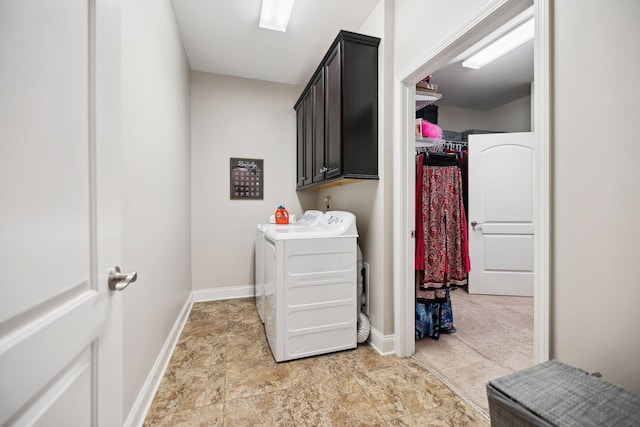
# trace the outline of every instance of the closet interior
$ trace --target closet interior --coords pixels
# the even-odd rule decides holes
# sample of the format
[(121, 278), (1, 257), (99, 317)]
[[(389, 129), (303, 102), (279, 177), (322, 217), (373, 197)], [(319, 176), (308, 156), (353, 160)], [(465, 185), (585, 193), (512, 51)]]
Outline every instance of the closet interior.
[[(480, 265), (474, 265), (474, 253), (469, 250), (469, 233), (473, 232), (469, 215), (469, 168), (474, 159), (469, 158), (469, 146), (475, 140), (473, 135), (514, 132), (530, 132), (530, 93), (488, 110), (478, 111), (446, 103), (448, 86), (438, 85), (436, 72), (416, 85), (415, 167), (415, 358), (483, 413), (489, 413), (484, 386), (487, 381), (531, 365), (533, 352), (533, 299), (529, 297), (517, 297), (469, 294), (470, 271)], [(517, 120), (507, 114), (516, 112)]]
[(427, 337), (438, 339), (441, 334), (455, 333), (451, 295), (451, 290), (467, 284), (470, 265), (467, 225), (468, 159), (467, 142), (463, 141), (462, 133), (442, 130), (438, 125), (438, 108), (434, 103), (443, 98), (437, 91), (437, 85), (432, 84), (430, 75), (416, 86), (416, 131), (415, 240), (416, 244), (415, 255), (416, 323), (415, 338), (420, 339)]

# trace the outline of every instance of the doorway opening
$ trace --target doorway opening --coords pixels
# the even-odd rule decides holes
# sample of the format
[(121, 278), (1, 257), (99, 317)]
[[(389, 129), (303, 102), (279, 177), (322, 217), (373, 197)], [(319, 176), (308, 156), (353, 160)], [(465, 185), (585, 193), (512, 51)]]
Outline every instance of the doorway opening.
[[(466, 26), (448, 42), (434, 49), (432, 55), (426, 57), (424, 63), (402, 75), (396, 86), (396, 100), (400, 106), (400, 114), (396, 118), (397, 139), (403, 142), (394, 147), (395, 168), (394, 211), (396, 226), (394, 241), (394, 273), (395, 353), (401, 356), (410, 356), (417, 352), (419, 346), (415, 340), (415, 319), (414, 254), (415, 240), (410, 236), (414, 228), (415, 150), (415, 84), (428, 75), (435, 75), (471, 47), (532, 5), (530, 1), (494, 1), (494, 7), (483, 12), (472, 20), (473, 24)], [(549, 97), (548, 64), (549, 60), (548, 41), (548, 1), (534, 1), (536, 21), (536, 35), (534, 40), (536, 85), (532, 87), (531, 125), (536, 145), (533, 179), (533, 222), (536, 232), (533, 244), (534, 305), (533, 310), (533, 349), (531, 359), (534, 364), (548, 359), (548, 253), (549, 231), (548, 227), (549, 179), (548, 157), (549, 145), (549, 130), (548, 109)], [(454, 301), (454, 322), (456, 317), (455, 292), (464, 292), (458, 297), (467, 296), (465, 289), (457, 289), (450, 298)], [(484, 382), (478, 386), (484, 388)], [(452, 354), (453, 359), (459, 355)]]

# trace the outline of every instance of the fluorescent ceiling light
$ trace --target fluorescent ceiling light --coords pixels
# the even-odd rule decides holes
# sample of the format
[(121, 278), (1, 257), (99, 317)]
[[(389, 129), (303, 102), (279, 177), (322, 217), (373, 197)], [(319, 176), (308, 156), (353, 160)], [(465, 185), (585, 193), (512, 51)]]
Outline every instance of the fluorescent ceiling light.
[(533, 39), (535, 28), (533, 18), (528, 20), (516, 28), (479, 51), (466, 60), (462, 62), (462, 66), (475, 69), (479, 69), (489, 63), (514, 49), (528, 41)]
[(295, 0), (262, 0), (261, 14), (259, 26), (263, 28), (284, 32), (285, 32), (289, 21), (293, 6)]

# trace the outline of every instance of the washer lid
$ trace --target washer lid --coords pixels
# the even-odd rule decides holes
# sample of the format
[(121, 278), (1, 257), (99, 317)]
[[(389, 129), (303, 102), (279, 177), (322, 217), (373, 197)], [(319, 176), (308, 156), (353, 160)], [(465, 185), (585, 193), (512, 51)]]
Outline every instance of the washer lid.
[(349, 212), (341, 211), (328, 211), (324, 216), (319, 224), (310, 226), (291, 227), (283, 228), (269, 228), (265, 230), (266, 235), (275, 240), (300, 239), (314, 239), (340, 237), (358, 237), (355, 215)]
[(308, 210), (302, 215), (301, 219), (296, 223), (299, 225), (315, 225), (320, 223), (324, 217), (324, 213), (318, 210)]
[[(266, 223), (257, 225), (258, 230), (263, 231), (269, 228), (280, 228), (284, 229), (288, 227), (295, 227), (315, 225), (319, 224), (322, 220), (324, 216), (324, 213), (318, 210), (307, 210), (302, 216), (296, 223), (284, 224), (277, 224), (274, 222)], [(272, 214), (271, 217), (275, 217)]]

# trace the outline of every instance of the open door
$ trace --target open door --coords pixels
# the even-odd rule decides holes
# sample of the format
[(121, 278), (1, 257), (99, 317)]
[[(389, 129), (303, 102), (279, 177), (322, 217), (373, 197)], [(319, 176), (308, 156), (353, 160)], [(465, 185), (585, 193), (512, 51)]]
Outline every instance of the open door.
[(533, 133), (500, 133), (502, 134), (469, 135), (469, 247), (472, 269), (469, 275), (469, 293), (522, 296), (533, 296), (534, 232), (533, 218), (535, 154)]
[(0, 59), (0, 205), (0, 354), (0, 425), (87, 426), (120, 426), (123, 422), (121, 293), (109, 290), (109, 270), (121, 260), (121, 182), (119, 178), (120, 150), (120, 0), (71, 1), (7, 0), (0, 4)]

